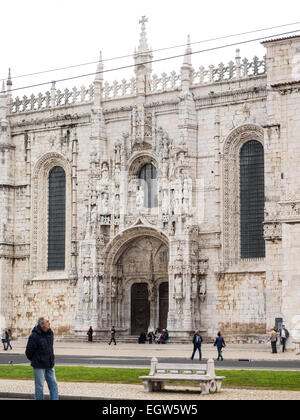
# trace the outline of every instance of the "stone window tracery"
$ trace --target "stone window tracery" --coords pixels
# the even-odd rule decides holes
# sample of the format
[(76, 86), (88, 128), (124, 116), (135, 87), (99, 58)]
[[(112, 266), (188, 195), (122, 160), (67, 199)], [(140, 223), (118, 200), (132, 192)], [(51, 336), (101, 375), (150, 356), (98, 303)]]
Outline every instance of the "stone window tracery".
[(260, 142), (256, 141), (250, 141), (243, 145), (240, 155), (240, 197), (241, 219), (241, 258), (261, 258), (265, 257), (265, 251), (264, 230), (263, 226), (264, 218), (264, 207), (265, 203), (264, 194), (264, 149)]
[(48, 209), (48, 271), (59, 270), (65, 270), (65, 239), (66, 217), (66, 177), (65, 172), (61, 166), (55, 166), (50, 172), (49, 176)]
[(145, 164), (141, 169), (139, 173), (139, 184), (140, 188), (144, 193), (144, 208), (154, 208), (158, 207), (157, 186), (157, 178), (156, 169), (154, 165), (150, 164)]
[[(259, 143), (263, 150), (264, 140), (264, 131), (262, 127), (254, 124), (247, 124), (234, 129), (227, 138), (224, 144), (223, 153), (223, 203), (223, 230), (222, 234), (223, 252), (223, 260), (224, 270), (235, 264), (239, 263), (242, 259), (241, 242), (241, 196), (240, 185), (241, 181), (240, 176), (240, 159), (242, 148), (246, 143), (255, 141)], [(256, 257), (246, 257), (249, 258), (258, 258)]]

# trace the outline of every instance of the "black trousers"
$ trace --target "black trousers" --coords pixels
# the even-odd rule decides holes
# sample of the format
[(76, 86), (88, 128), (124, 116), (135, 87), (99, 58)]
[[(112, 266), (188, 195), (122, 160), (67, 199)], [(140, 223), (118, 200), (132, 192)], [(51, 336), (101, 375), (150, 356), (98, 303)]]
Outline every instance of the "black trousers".
[(277, 353), (277, 347), (276, 342), (271, 342), (272, 349), (272, 353), (275, 353), (273, 354)]
[(281, 343), (283, 347), (283, 352), (287, 351), (286, 350), (286, 344), (287, 338), (281, 338)]
[(110, 345), (113, 341), (116, 346), (116, 341), (114, 336), (112, 336), (110, 342), (109, 343)]

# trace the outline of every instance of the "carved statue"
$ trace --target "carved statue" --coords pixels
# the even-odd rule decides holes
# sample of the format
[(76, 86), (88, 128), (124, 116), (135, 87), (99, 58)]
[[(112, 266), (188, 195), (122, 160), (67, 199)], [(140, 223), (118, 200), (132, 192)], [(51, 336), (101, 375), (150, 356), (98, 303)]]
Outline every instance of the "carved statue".
[(174, 210), (175, 214), (181, 214), (182, 208), (182, 187), (181, 182), (178, 178), (175, 183), (174, 200), (175, 198)]
[(111, 296), (112, 298), (116, 298), (117, 296), (117, 282), (115, 278), (113, 278), (111, 282)]
[(179, 273), (175, 274), (174, 284), (175, 294), (175, 298), (178, 300), (182, 299), (183, 295), (182, 294), (182, 273)]
[(90, 300), (90, 280), (89, 282), (88, 278), (85, 278), (84, 282), (83, 283), (83, 290), (84, 298), (83, 298), (85, 302), (89, 302)]
[(136, 194), (136, 207), (139, 212), (144, 206), (144, 192), (141, 187), (138, 187), (138, 190)]
[(105, 295), (105, 287), (103, 281), (100, 280), (99, 283), (99, 300), (102, 301), (104, 299)]
[(205, 302), (203, 301), (205, 300), (207, 291), (206, 290), (206, 279), (203, 277), (200, 278), (199, 295), (201, 302)]
[(101, 194), (101, 213), (102, 215), (106, 215), (109, 214), (109, 194), (105, 192)]

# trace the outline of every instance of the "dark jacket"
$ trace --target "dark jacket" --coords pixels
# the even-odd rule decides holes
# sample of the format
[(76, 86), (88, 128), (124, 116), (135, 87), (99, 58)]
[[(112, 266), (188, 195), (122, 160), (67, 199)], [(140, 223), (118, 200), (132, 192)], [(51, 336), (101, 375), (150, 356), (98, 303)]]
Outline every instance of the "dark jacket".
[(53, 347), (54, 337), (53, 331), (50, 329), (46, 332), (43, 331), (39, 325), (33, 329), (31, 334), (28, 340), (25, 353), (27, 358), (31, 361), (31, 366), (38, 369), (49, 369), (53, 368), (55, 364), (55, 360)]
[[(289, 331), (285, 328), (285, 338), (288, 339), (290, 334), (289, 335)], [(280, 338), (283, 330), (284, 329), (281, 329), (280, 332)]]
[(215, 347), (220, 348), (225, 347), (225, 342), (223, 337), (222, 336), (218, 336), (215, 341), (214, 346), (217, 346)]
[[(201, 346), (201, 344), (203, 341), (202, 337), (200, 337), (202, 336), (196, 333), (193, 338), (193, 344), (197, 346)], [(200, 342), (196, 342), (196, 337), (199, 336), (200, 338)]]

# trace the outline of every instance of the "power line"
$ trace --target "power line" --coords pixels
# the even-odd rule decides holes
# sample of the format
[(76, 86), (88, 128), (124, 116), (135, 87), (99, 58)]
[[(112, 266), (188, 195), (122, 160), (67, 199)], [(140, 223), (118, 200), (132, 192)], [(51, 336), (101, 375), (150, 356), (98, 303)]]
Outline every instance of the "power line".
[[(239, 42), (229, 44), (210, 48), (177, 55), (148, 61), (140, 63), (138, 65), (144, 65), (183, 57), (187, 55), (193, 55), (206, 52), (210, 52), (216, 50), (245, 44), (259, 41), (264, 40), (268, 38), (272, 38), (287, 35), (294, 33), (300, 32), (300, 28), (299, 30), (297, 30), (276, 34)], [(136, 64), (129, 65), (108, 69), (102, 71), (98, 71), (91, 73), (74, 76), (61, 79), (54, 81), (53, 80), (32, 85), (25, 86), (18, 88), (11, 89), (10, 91), (14, 91), (37, 87), (50, 84), (54, 82), (58, 83), (70, 80), (78, 79), (80, 78), (94, 76), (97, 74), (101, 74), (131, 68), (136, 66)]]
[[(264, 28), (251, 31), (223, 36), (194, 42), (191, 42), (191, 45), (195, 45), (209, 42), (218, 41), (223, 39), (227, 39), (233, 37), (242, 36), (269, 30), (274, 29), (300, 24), (300, 22), (296, 22), (292, 23), (286, 24)], [(90, 65), (94, 65), (98, 63), (98, 61), (89, 62), (72, 65), (58, 68), (45, 70), (37, 72), (20, 75), (15, 76), (10, 79), (14, 79), (27, 77), (58, 71), (81, 67)], [(183, 48), (188, 44), (181, 44), (179, 45), (172, 46), (156, 49), (150, 52), (159, 52), (179, 48)], [(104, 59), (101, 61), (106, 62), (128, 58), (134, 57), (134, 54), (130, 54), (126, 55), (120, 56)], [(6, 78), (1, 79), (5, 80)]]

